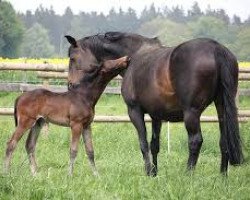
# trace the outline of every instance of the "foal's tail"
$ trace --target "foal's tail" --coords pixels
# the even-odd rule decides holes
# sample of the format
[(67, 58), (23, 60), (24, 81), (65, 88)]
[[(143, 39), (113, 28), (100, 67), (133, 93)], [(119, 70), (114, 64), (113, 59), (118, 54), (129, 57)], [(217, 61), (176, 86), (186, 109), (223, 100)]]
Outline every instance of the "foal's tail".
[(15, 125), (17, 128), (18, 123), (17, 114), (17, 105), (19, 98), (16, 98), (14, 105), (14, 115)]
[(225, 47), (221, 46), (217, 46), (215, 50), (215, 58), (217, 66), (219, 66), (219, 77), (220, 81), (219, 86), (219, 94), (218, 94), (221, 98), (223, 109), (223, 130), (221, 134), (221, 139), (224, 140), (227, 146), (226, 147), (229, 158), (229, 163), (232, 165), (240, 165), (243, 161), (243, 156), (239, 131), (238, 117), (236, 104), (235, 99), (237, 91), (238, 83), (238, 64), (236, 59), (234, 55)]

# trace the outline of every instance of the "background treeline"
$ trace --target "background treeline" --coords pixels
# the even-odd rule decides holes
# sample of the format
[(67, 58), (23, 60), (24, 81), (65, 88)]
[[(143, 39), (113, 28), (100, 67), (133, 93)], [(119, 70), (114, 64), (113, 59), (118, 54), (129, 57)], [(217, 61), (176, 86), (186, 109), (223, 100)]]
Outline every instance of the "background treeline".
[(36, 9), (34, 13), (28, 11), (25, 13), (16, 13), (10, 3), (0, 0), (0, 56), (5, 57), (15, 57), (19, 56), (26, 57), (65, 57), (67, 51), (68, 45), (64, 37), (67, 33), (79, 38), (94, 34), (110, 31), (119, 31), (134, 32), (151, 37), (158, 36), (165, 45), (170, 46), (176, 45), (189, 39), (200, 37), (210, 37), (222, 43), (232, 50), (237, 56), (239, 60), (250, 61), (250, 17), (243, 22), (240, 17), (235, 15), (231, 19), (224, 9), (214, 10), (208, 7), (203, 13), (196, 1), (190, 9), (186, 11), (180, 6), (170, 8), (166, 7), (160, 9), (156, 9), (153, 3), (149, 8), (145, 7), (141, 13), (136, 13), (134, 9), (130, 8), (126, 10), (121, 9), (117, 10), (111, 9), (107, 15), (95, 12), (88, 13), (82, 12), (78, 14), (73, 13), (69, 6), (62, 15), (56, 14), (53, 8), (48, 9), (41, 6)]

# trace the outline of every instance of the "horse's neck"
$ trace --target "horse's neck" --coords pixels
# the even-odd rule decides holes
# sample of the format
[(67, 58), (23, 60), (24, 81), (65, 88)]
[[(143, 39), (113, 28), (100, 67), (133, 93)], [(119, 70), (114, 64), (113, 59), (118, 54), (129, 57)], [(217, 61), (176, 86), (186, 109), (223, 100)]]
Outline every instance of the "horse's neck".
[(162, 47), (156, 44), (153, 44), (145, 43), (137, 50), (135, 55), (139, 55), (144, 54), (148, 52), (154, 51), (155, 50), (160, 48)]

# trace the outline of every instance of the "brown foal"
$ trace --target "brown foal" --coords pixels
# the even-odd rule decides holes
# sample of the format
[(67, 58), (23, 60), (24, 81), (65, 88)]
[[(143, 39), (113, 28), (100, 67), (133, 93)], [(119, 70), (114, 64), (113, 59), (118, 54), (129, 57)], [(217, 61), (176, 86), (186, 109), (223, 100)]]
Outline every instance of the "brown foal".
[[(72, 133), (72, 137), (70, 149), (70, 157), (69, 174), (72, 175), (74, 163), (77, 153), (80, 136), (82, 135), (85, 145), (86, 152), (94, 175), (98, 175), (95, 165), (90, 125), (93, 120), (95, 104), (99, 98), (109, 81), (127, 67), (128, 63), (128, 57), (123, 57), (118, 59), (105, 61), (104, 63), (95, 66), (92, 61), (87, 64), (86, 71), (79, 71), (75, 68), (70, 70), (75, 72), (77, 75), (81, 74), (82, 78), (78, 84), (70, 87), (68, 92), (62, 93), (56, 93), (43, 89), (39, 89), (24, 93), (16, 99), (15, 106), (15, 111), (14, 115), (16, 124), (16, 129), (7, 144), (5, 163), (5, 171), (9, 170), (12, 154), (18, 142), (25, 132), (30, 129), (26, 144), (26, 150), (28, 154), (32, 174), (35, 175), (37, 170), (37, 166), (34, 153), (38, 136), (42, 126), (45, 122), (49, 122), (63, 126), (67, 126), (71, 128)], [(91, 53), (79, 47), (77, 52), (89, 58)], [(74, 73), (70, 74), (69, 79), (74, 79)]]

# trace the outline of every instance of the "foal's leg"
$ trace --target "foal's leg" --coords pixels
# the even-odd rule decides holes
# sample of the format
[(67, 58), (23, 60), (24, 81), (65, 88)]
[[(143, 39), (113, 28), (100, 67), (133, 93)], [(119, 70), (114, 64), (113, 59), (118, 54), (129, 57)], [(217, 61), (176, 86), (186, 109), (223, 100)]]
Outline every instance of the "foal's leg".
[(196, 111), (196, 110), (191, 108), (185, 111), (184, 112), (184, 120), (185, 124), (188, 134), (188, 141), (189, 153), (189, 157), (187, 167), (189, 170), (194, 168), (197, 162), (197, 160), (199, 156), (200, 149), (202, 145), (203, 140), (202, 138), (200, 124), (200, 112)]
[(35, 156), (35, 150), (37, 139), (41, 130), (41, 129), (45, 122), (44, 119), (40, 118), (42, 119), (38, 119), (35, 124), (31, 129), (29, 133), (28, 137), (26, 141), (26, 149), (29, 159), (31, 170), (32, 174), (35, 175), (37, 170), (37, 166)]
[(160, 147), (160, 143), (159, 140), (161, 128), (162, 122), (159, 120), (152, 119), (152, 137), (150, 147), (151, 147), (151, 151), (153, 162), (152, 175), (155, 176), (157, 175), (158, 168), (157, 167), (157, 156), (159, 152)]
[(79, 140), (81, 135), (82, 129), (82, 124), (80, 123), (75, 123), (71, 125), (72, 135), (70, 151), (70, 160), (69, 171), (69, 175), (72, 176), (73, 172), (73, 170), (75, 159), (77, 155), (78, 149)]
[(128, 106), (128, 113), (131, 120), (133, 124), (137, 130), (139, 139), (140, 145), (141, 150), (145, 164), (145, 166), (146, 174), (149, 176), (151, 172), (151, 164), (149, 154), (149, 146), (147, 140), (147, 136), (145, 123), (144, 118), (144, 114), (140, 108), (141, 107), (136, 106), (130, 107), (132, 106)]
[(14, 150), (15, 150), (16, 146), (18, 142), (21, 138), (27, 129), (31, 128), (32, 124), (36, 121), (32, 119), (23, 118), (19, 120), (18, 125), (11, 138), (8, 142), (7, 145), (6, 153), (5, 157), (4, 168), (7, 173), (10, 167), (11, 158)]
[(94, 156), (94, 151), (93, 147), (92, 140), (91, 128), (89, 127), (85, 129), (84, 128), (82, 135), (83, 135), (83, 139), (85, 146), (85, 150), (88, 157), (89, 162), (94, 175), (97, 176), (98, 174), (98, 172), (95, 165)]
[(221, 173), (225, 174), (225, 175), (227, 174), (229, 158), (227, 151), (227, 144), (225, 138), (225, 132), (223, 118), (223, 113), (224, 113), (223, 109), (222, 100), (218, 98), (215, 102), (215, 105), (216, 107), (219, 120), (220, 133), (220, 148), (222, 157), (221, 158), (221, 167), (220, 169)]

